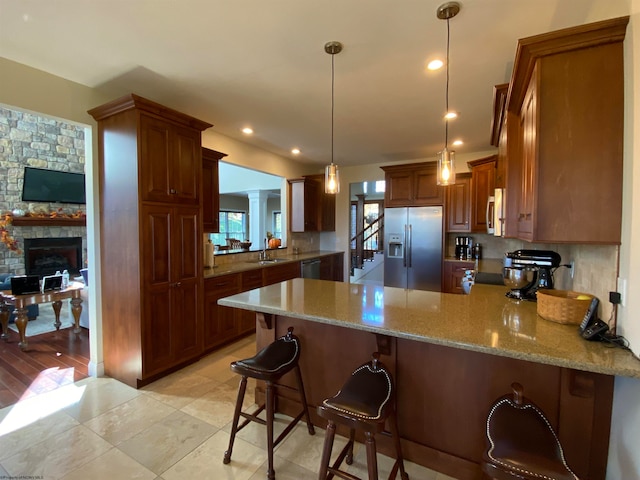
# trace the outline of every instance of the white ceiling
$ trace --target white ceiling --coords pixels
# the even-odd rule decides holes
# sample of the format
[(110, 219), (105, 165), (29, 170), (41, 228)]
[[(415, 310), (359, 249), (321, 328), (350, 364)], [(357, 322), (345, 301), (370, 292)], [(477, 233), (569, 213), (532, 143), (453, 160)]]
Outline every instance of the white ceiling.
[[(335, 161), (342, 166), (432, 158), (444, 146), (445, 70), (426, 73), (425, 64), (434, 57), (444, 57), (446, 45), (446, 21), (435, 18), (439, 0), (50, 0), (0, 0), (0, 56), (100, 90), (114, 98), (132, 92), (214, 124), (215, 131), (293, 159), (320, 165), (330, 161), (331, 131), (331, 56), (324, 52), (324, 43), (334, 40), (344, 43), (344, 51), (335, 57)], [(450, 21), (450, 107), (461, 115), (449, 125), (449, 139), (463, 138), (465, 144), (455, 150), (464, 153), (488, 150), (493, 86), (509, 81), (518, 38), (628, 14), (631, 0), (461, 0), (461, 13)], [(239, 130), (249, 124), (256, 133), (246, 138)], [(303, 153), (294, 158), (289, 150), (296, 145)]]

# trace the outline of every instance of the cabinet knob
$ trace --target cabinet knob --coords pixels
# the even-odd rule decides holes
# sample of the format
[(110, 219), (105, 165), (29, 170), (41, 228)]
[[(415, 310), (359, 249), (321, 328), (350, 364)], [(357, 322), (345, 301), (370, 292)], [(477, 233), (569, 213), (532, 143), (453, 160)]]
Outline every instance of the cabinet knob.
[(170, 189), (169, 192), (171, 194), (175, 194), (177, 193), (175, 189)]

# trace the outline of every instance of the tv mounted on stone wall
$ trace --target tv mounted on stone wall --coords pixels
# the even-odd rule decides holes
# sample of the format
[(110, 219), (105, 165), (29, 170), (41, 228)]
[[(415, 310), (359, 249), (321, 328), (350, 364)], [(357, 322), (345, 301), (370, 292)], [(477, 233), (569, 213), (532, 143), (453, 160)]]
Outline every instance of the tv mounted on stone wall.
[(24, 179), (22, 197), (23, 201), (35, 202), (85, 204), (86, 203), (85, 180), (85, 175), (80, 173), (74, 173), (28, 167), (24, 167)]

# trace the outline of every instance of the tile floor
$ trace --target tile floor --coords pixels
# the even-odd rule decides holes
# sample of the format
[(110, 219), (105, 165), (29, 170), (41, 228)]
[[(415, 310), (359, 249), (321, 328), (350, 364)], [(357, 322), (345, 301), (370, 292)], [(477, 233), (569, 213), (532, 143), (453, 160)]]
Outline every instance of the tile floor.
[[(221, 461), (228, 444), (230, 427), (237, 390), (238, 377), (230, 372), (229, 363), (234, 360), (251, 356), (255, 353), (255, 338), (250, 336), (138, 391), (110, 378), (91, 378), (33, 397), (26, 398), (17, 404), (0, 410), (0, 479), (13, 477), (68, 480), (103, 479), (175, 480), (192, 479), (258, 480), (266, 478), (265, 429), (253, 422), (240, 432), (236, 440), (231, 463), (225, 466)], [(303, 422), (297, 426), (275, 450), (275, 467), (277, 480), (316, 479), (325, 430), (316, 429), (316, 436), (309, 436)], [(412, 480), (446, 480), (451, 478), (407, 461), (406, 468)], [(365, 448), (357, 448), (351, 472), (366, 478)], [(393, 462), (390, 458), (379, 455), (380, 478), (386, 478)], [(275, 435), (284, 428), (286, 418), (279, 417)], [(337, 436), (334, 452), (339, 451), (346, 441)], [(250, 382), (245, 406), (250, 407), (252, 395)]]

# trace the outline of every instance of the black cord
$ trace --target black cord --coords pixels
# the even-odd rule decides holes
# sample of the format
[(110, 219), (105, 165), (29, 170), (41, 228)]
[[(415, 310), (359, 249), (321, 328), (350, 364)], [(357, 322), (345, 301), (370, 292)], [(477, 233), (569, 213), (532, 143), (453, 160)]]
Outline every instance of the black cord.
[(600, 335), (600, 339), (604, 342), (607, 348), (620, 348), (629, 352), (632, 357), (640, 361), (640, 357), (633, 352), (629, 346), (629, 342), (624, 336), (607, 333), (605, 333)]

